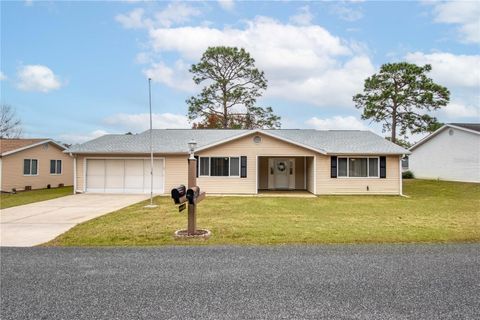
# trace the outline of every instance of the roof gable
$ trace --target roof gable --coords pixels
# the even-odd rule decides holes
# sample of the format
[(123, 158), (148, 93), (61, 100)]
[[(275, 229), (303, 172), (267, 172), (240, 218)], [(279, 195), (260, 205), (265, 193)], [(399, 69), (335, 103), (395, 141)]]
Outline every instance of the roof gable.
[(41, 145), (47, 143), (51, 143), (65, 151), (66, 147), (50, 139), (0, 139), (0, 155), (5, 156), (21, 151)]
[(410, 152), (411, 151), (428, 141), (436, 136), (448, 128), (452, 128), (467, 132), (469, 132), (475, 134), (480, 134), (480, 124), (470, 123), (464, 123), (466, 124), (458, 123), (449, 123), (451, 124), (446, 124), (432, 133), (422, 139), (409, 148)]

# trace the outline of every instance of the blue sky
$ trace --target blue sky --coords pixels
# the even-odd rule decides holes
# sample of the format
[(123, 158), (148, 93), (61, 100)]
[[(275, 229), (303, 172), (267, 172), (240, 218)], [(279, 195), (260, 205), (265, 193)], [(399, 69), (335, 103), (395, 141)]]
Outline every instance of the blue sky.
[(198, 61), (207, 46), (224, 45), (243, 47), (256, 59), (257, 67), (265, 71), (270, 86), (258, 103), (263, 106), (272, 106), (281, 117), (283, 128), (368, 129), (381, 133), (381, 128), (361, 119), (351, 100), (352, 95), (361, 91), (364, 79), (376, 71), (382, 63), (404, 61), (420, 64), (430, 63), (433, 67), (431, 77), (451, 90), (451, 104), (434, 115), (444, 122), (478, 122), (480, 109), (480, 2), (378, 2), (354, 1), (320, 2), (235, 2), (231, 1), (167, 2), (139, 1), (99, 2), (1, 2), (1, 103), (13, 106), (23, 122), (23, 132), (25, 137), (49, 137), (70, 143), (81, 142), (105, 133), (141, 132), (148, 127), (148, 96), (147, 77), (152, 77), (154, 126), (158, 128), (188, 127), (186, 99), (198, 91), (188, 72), (189, 65)]

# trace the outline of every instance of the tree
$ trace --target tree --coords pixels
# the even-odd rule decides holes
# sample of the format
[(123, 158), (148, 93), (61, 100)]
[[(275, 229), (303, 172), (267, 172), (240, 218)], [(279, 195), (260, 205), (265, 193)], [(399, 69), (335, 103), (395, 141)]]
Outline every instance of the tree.
[(203, 54), (199, 63), (192, 66), (189, 71), (193, 74), (193, 79), (196, 84), (207, 83), (199, 95), (191, 97), (186, 101), (189, 106), (188, 115), (190, 122), (200, 118), (200, 123), (194, 123), (194, 128), (267, 128), (280, 128), (280, 117), (275, 115), (271, 107), (261, 107), (256, 105), (256, 99), (260, 97), (267, 87), (267, 82), (263, 71), (258, 70), (255, 66), (255, 61), (246, 50), (233, 47), (222, 47), (209, 47)]
[(428, 64), (423, 67), (404, 62), (399, 63), (391, 63), (382, 65), (379, 73), (373, 75), (365, 80), (363, 94), (358, 94), (353, 97), (356, 108), (363, 109), (362, 120), (371, 119), (376, 122), (383, 122), (383, 132), (391, 131), (391, 141), (395, 142), (397, 138), (397, 127), (401, 136), (405, 136), (407, 132), (414, 133), (426, 132), (437, 122), (436, 118), (425, 113), (425, 111), (434, 111), (446, 105), (449, 101), (450, 92), (447, 88), (435, 83), (426, 75), (432, 68)]
[(3, 105), (3, 103), (0, 107), (0, 138), (19, 138), (22, 133), (21, 124), (21, 120), (17, 117), (14, 109), (9, 105)]
[[(395, 144), (396, 144), (406, 149), (408, 149), (413, 145), (410, 142), (404, 139), (398, 138), (396, 138)], [(391, 137), (385, 137), (386, 140), (391, 141)]]

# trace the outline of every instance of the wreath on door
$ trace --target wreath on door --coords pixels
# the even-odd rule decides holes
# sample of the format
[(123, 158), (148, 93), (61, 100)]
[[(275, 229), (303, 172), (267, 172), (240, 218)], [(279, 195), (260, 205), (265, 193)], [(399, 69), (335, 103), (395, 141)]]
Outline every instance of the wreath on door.
[(277, 169), (278, 171), (282, 172), (286, 170), (286, 166), (285, 163), (281, 162), (279, 164), (278, 162)]

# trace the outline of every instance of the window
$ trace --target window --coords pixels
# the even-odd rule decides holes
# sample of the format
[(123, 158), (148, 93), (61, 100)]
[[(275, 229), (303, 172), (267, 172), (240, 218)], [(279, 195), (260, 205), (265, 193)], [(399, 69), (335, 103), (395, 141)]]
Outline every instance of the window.
[(209, 176), (209, 166), (210, 158), (201, 157), (200, 160), (200, 171), (199, 175), (202, 176)]
[(199, 162), (200, 160), (199, 171), (200, 169), (199, 176), (227, 176), (240, 177), (240, 157), (200, 157)]
[(239, 167), (240, 159), (237, 157), (233, 157), (231, 158), (230, 159), (230, 176), (239, 176), (240, 174), (240, 165)]
[(338, 158), (338, 176), (341, 177), (347, 177), (347, 158)]
[(61, 174), (62, 172), (62, 161), (60, 160), (50, 160), (50, 174)]
[(379, 157), (366, 158), (368, 157), (354, 157), (350, 158), (344, 157), (338, 157), (338, 168), (337, 177), (379, 177)]
[(37, 175), (38, 173), (38, 160), (36, 159), (24, 159), (24, 175)]
[(220, 158), (221, 157), (217, 157), (213, 158), (210, 158), (211, 165), (210, 168), (211, 168), (210, 173), (211, 176), (228, 176), (229, 174), (229, 159), (228, 157), (224, 157)]

